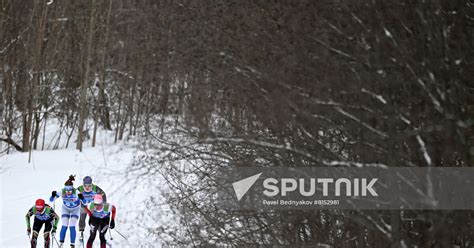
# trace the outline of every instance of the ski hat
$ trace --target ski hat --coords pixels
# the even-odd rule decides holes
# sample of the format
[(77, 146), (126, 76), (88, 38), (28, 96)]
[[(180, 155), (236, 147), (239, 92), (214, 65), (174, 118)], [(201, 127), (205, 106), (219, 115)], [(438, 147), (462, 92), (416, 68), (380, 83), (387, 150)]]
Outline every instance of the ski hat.
[(35, 203), (35, 206), (37, 211), (42, 212), (45, 207), (45, 201), (42, 199), (37, 199)]
[(99, 205), (103, 204), (103, 198), (101, 194), (96, 194), (94, 197), (93, 203), (96, 205)]
[(83, 178), (83, 184), (85, 185), (92, 184), (92, 178), (89, 176), (87, 176)]

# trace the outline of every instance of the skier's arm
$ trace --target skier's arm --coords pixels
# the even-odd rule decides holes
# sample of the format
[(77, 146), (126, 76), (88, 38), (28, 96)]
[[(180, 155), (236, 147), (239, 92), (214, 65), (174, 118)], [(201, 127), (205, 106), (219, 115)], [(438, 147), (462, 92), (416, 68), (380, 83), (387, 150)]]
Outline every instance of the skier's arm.
[(115, 218), (116, 212), (116, 207), (112, 205), (112, 220), (116, 219)]
[(59, 221), (59, 217), (51, 207), (51, 214), (54, 220), (53, 230), (56, 230), (57, 229), (57, 225)]
[(86, 207), (87, 201), (84, 197), (82, 193), (80, 193), (76, 196), (79, 198), (81, 205), (81, 207)]
[(60, 197), (58, 193), (56, 192), (58, 191), (52, 191), (51, 197), (49, 198), (50, 202), (54, 202), (56, 199)]
[(31, 229), (30, 218), (32, 215), (33, 217), (33, 208), (34, 207), (30, 208), (25, 217), (27, 226), (27, 229)]
[(95, 193), (101, 194), (103, 197), (103, 202), (106, 203), (107, 203), (107, 199), (105, 191), (100, 188), (100, 187), (96, 185), (96, 188), (97, 192)]
[(115, 206), (112, 205), (112, 217), (109, 225), (110, 229), (114, 229), (115, 227), (115, 218), (116, 210)]
[(84, 209), (90, 218), (91, 215), (92, 217), (92, 213), (87, 205), (84, 205)]

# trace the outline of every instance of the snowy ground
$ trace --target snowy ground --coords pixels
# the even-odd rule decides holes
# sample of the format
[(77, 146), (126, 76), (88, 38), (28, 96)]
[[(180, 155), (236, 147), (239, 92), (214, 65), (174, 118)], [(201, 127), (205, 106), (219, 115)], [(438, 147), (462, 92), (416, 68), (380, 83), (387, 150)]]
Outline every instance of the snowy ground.
[[(99, 146), (94, 148), (86, 147), (81, 154), (72, 148), (60, 150), (34, 151), (32, 155), (32, 162), (28, 164), (28, 153), (15, 153), (0, 157), (0, 183), (0, 247), (29, 247), (24, 216), (37, 198), (48, 199), (52, 190), (60, 190), (71, 173), (76, 175), (75, 187), (81, 185), (83, 176), (90, 175), (96, 184), (106, 191), (108, 201), (117, 207), (116, 230), (126, 236), (127, 241), (112, 230), (113, 241), (111, 241), (114, 247), (160, 247), (159, 243), (151, 243), (144, 229), (159, 227), (160, 220), (147, 219), (147, 210), (143, 202), (146, 198), (152, 184), (159, 188), (159, 179), (152, 182), (145, 178), (140, 181), (129, 179), (136, 178), (136, 174), (127, 170), (137, 152), (132, 142), (113, 144), (111, 133), (101, 132), (99, 136)], [(169, 214), (169, 210), (164, 206), (162, 215), (166, 218)], [(60, 214), (61, 200), (56, 200), (55, 205)], [(43, 247), (42, 233), (41, 232), (37, 247)], [(93, 247), (99, 247), (99, 241), (97, 237)], [(66, 239), (66, 244), (69, 244), (69, 232)], [(85, 239), (89, 236), (86, 228)], [(77, 240), (76, 247), (81, 247)], [(55, 236), (59, 241), (59, 233)], [(60, 222), (57, 229), (60, 229)]]

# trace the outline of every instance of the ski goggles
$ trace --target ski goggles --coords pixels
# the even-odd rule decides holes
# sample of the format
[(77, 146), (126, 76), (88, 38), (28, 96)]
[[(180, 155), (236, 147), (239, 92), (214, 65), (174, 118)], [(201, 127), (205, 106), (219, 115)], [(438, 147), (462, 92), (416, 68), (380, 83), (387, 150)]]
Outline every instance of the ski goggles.
[(73, 191), (74, 187), (72, 186), (65, 186), (64, 189), (66, 191)]

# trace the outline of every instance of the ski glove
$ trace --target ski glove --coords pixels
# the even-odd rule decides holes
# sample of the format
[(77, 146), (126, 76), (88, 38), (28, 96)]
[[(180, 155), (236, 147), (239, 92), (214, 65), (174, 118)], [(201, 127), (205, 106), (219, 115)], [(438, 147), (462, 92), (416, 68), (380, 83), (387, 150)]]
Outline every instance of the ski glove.
[(31, 228), (27, 228), (27, 235), (30, 236), (31, 234)]
[(51, 236), (53, 236), (54, 238), (57, 228), (55, 227), (53, 227), (51, 232)]
[(114, 229), (115, 227), (115, 222), (113, 218), (110, 223), (110, 229)]
[(57, 195), (57, 191), (52, 191), (51, 198), (52, 199), (54, 200), (55, 199)]
[(84, 199), (84, 197), (82, 193), (79, 193), (78, 196), (79, 199), (82, 200)]

